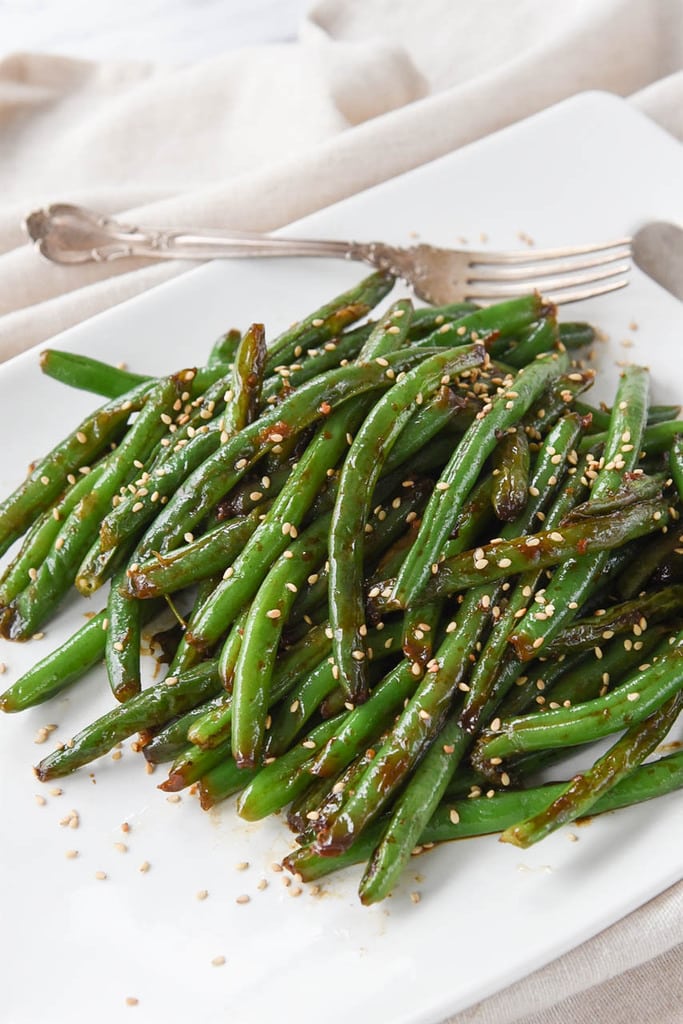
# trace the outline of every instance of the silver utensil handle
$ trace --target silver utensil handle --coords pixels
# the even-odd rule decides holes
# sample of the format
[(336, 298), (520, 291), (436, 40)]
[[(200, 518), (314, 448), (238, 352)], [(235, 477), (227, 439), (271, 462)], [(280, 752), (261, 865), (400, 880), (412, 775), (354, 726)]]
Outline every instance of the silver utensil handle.
[(148, 231), (138, 229), (136, 236), (122, 242), (126, 252), (110, 249), (106, 258), (114, 258), (119, 255), (127, 255), (157, 258), (184, 258), (188, 259), (270, 257), (298, 257), (302, 256), (359, 259), (356, 246), (352, 243), (324, 240), (282, 238), (256, 234), (215, 234), (209, 231), (190, 233), (170, 230)]
[(25, 221), (26, 230), (45, 255), (58, 262), (73, 263), (93, 260), (106, 262), (126, 257), (146, 257), (156, 259), (189, 259), (308, 256), (371, 261), (373, 245), (342, 241), (284, 238), (260, 234), (211, 230), (188, 231), (169, 229), (148, 228), (123, 223), (71, 204), (54, 204), (46, 209), (35, 211)]

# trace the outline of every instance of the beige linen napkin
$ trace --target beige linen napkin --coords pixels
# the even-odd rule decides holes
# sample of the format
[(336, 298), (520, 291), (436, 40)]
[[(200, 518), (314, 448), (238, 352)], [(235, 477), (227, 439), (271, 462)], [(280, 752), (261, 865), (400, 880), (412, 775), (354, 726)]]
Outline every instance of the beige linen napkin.
[[(172, 225), (230, 225), (238, 229), (269, 230), (432, 159), (582, 90), (604, 89), (626, 96), (683, 140), (683, 0), (575, 0), (570, 4), (550, 4), (541, 0), (476, 0), (321, 0), (310, 8), (297, 43), (245, 49), (181, 68), (122, 62), (93, 63), (56, 56), (12, 55), (0, 63), (0, 358), (4, 359), (184, 270), (179, 264), (140, 265), (133, 261), (66, 268), (44, 263), (25, 243), (20, 224), (27, 211), (57, 199), (79, 202), (109, 213), (133, 212), (143, 222)], [(454, 1024), (555, 1024), (560, 1021), (609, 1021), (613, 1024), (681, 1024), (683, 997), (683, 886), (679, 885), (564, 958), (453, 1019)]]

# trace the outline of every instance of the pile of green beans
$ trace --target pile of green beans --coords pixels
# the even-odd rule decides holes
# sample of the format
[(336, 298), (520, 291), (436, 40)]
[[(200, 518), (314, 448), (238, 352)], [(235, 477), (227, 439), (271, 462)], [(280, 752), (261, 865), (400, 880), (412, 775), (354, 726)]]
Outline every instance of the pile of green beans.
[[(525, 847), (574, 819), (662, 795), (683, 786), (683, 753), (651, 759), (683, 710), (683, 427), (677, 407), (650, 407), (648, 372), (637, 365), (623, 369), (612, 408), (593, 408), (582, 399), (594, 376), (578, 359), (595, 335), (589, 324), (558, 324), (555, 308), (535, 294), (482, 309), (469, 304), (417, 309), (405, 298), (375, 313), (395, 282), (377, 272), (268, 342), (261, 323), (220, 337), (201, 366), (156, 379), (52, 349), (42, 355), (41, 369), (57, 380), (108, 399), (34, 467), (29, 477), (0, 506), (0, 552), (24, 538), (0, 577), (0, 636), (25, 641), (51, 619), (71, 592), (102, 593), (102, 610), (0, 696), (2, 711), (17, 712), (51, 699), (104, 662), (115, 706), (41, 761), (35, 774), (47, 782), (89, 763), (135, 733), (147, 761), (170, 765), (162, 791), (194, 787), (204, 809), (238, 793), (237, 810), (248, 821), (285, 809), (301, 844), (284, 865), (310, 881), (350, 864), (365, 863), (359, 891), (364, 904), (389, 895), (416, 847), (492, 832)], [(163, 680), (143, 686), (140, 657), (170, 607), (178, 623), (165, 635), (171, 663)], [(571, 779), (545, 784), (562, 751), (582, 748), (588, 767)], [(598, 754), (591, 746), (606, 736), (613, 744)]]

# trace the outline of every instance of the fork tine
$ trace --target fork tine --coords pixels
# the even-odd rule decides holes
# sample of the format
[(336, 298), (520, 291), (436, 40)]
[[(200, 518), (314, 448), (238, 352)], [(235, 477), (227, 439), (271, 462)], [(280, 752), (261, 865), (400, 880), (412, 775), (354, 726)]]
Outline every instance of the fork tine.
[(611, 281), (598, 286), (599, 287), (561, 293), (551, 293), (545, 296), (546, 299), (556, 305), (567, 304), (586, 300), (607, 293), (618, 290), (628, 285), (628, 277), (621, 280)]
[[(555, 305), (562, 305), (587, 300), (604, 294), (622, 289), (628, 285), (630, 279), (626, 278), (613, 280), (599, 284), (595, 287), (576, 290), (567, 290), (560, 292), (550, 292), (543, 295), (543, 299)], [(491, 304), (508, 296), (495, 295), (483, 300), (483, 304)]]
[(630, 255), (631, 241), (630, 237), (626, 237), (607, 242), (542, 249), (516, 250), (496, 252), (474, 251), (466, 251), (471, 263), (490, 264), (531, 263), (564, 258), (602, 252), (618, 248), (626, 248)]
[[(529, 280), (531, 275), (537, 274), (541, 268), (537, 266), (519, 265), (498, 265), (487, 266), (470, 263), (471, 274), (468, 278), (469, 282), (493, 280), (497, 281), (523, 279)], [(549, 261), (549, 265), (542, 268), (545, 276), (579, 271), (609, 264), (629, 257), (629, 253), (620, 250), (603, 255), (564, 259), (556, 261)]]
[(468, 299), (506, 297), (524, 294), (530, 290), (536, 290), (544, 293), (548, 290), (560, 290), (572, 288), (578, 288), (611, 278), (627, 274), (630, 269), (630, 264), (621, 264), (616, 266), (611, 265), (606, 268), (599, 268), (590, 273), (581, 273), (563, 276), (550, 276), (539, 278), (529, 277), (524, 281), (509, 282), (505, 280), (492, 281), (487, 284), (468, 284), (466, 290)]

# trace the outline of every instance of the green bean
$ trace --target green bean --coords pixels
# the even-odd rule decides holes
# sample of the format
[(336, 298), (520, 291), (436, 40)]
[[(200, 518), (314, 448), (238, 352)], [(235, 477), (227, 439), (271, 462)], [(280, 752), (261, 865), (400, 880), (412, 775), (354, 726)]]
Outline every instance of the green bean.
[(590, 497), (585, 501), (574, 506), (562, 520), (562, 526), (586, 520), (594, 516), (604, 516), (620, 510), (644, 500), (660, 497), (666, 486), (665, 474), (649, 475), (635, 469), (616, 490)]
[[(492, 399), (490, 411), (468, 429), (445, 469), (424, 514), (416, 542), (408, 554), (397, 578), (394, 595), (399, 604), (404, 607), (413, 602), (422, 591), (432, 573), (432, 566), (438, 563), (442, 547), (457, 514), (477, 478), (486, 459), (496, 445), (496, 432), (514, 425), (529, 407), (548, 380), (562, 372), (567, 366), (566, 356), (554, 355), (541, 357), (519, 372), (514, 382), (514, 389)], [(503, 397), (514, 393), (514, 398)]]
[[(562, 792), (566, 783), (552, 783), (542, 786), (516, 791), (498, 791), (489, 799), (469, 799), (445, 802), (436, 810), (419, 839), (421, 845), (455, 840), (501, 832), (527, 816), (538, 812)], [(639, 767), (600, 798), (590, 810), (593, 816), (665, 795), (683, 787), (683, 752), (678, 752)], [(380, 838), (386, 822), (380, 820), (369, 826), (347, 850), (335, 856), (320, 855), (312, 844), (299, 848), (285, 858), (282, 864), (290, 871), (300, 875), (304, 882), (315, 881), (336, 870), (367, 861)]]
[(107, 605), (108, 627), (106, 633), (105, 661), (110, 687), (115, 698), (122, 703), (141, 691), (140, 658), (141, 624), (139, 603), (122, 592), (124, 573), (119, 573), (112, 580)]
[(118, 398), (140, 385), (145, 385), (153, 382), (152, 378), (130, 372), (119, 367), (85, 356), (54, 349), (46, 349), (40, 353), (40, 368), (43, 373), (69, 386), (94, 393), (98, 395), (112, 399)]
[[(371, 563), (376, 559), (381, 558), (386, 550), (402, 535), (409, 524), (419, 513), (425, 504), (431, 488), (431, 481), (417, 479), (387, 506), (380, 504), (376, 506), (370, 519), (366, 525), (365, 546), (365, 553), (368, 564), (366, 571), (371, 572)], [(288, 627), (296, 626), (308, 614), (315, 614), (323, 603), (327, 604), (329, 576), (327, 565), (323, 565), (308, 578), (306, 589), (301, 589), (290, 613)], [(374, 501), (384, 490), (381, 480), (373, 497)]]
[(651, 405), (648, 411), (648, 427), (665, 421), (678, 419), (681, 409), (681, 405)]
[(300, 742), (274, 761), (263, 767), (248, 785), (239, 798), (237, 808), (240, 815), (247, 820), (252, 821), (261, 819), (278, 810), (304, 791), (309, 782), (310, 777), (307, 772), (302, 770), (314, 755), (316, 749), (327, 741), (334, 733), (338, 727), (338, 720), (333, 718), (318, 725)]
[(557, 347), (560, 336), (555, 316), (548, 316), (531, 325), (518, 335), (518, 339), (514, 346), (506, 350), (502, 357), (508, 365), (518, 369), (526, 365), (538, 356), (551, 351)]
[(580, 651), (576, 656), (566, 657), (562, 655), (555, 659), (535, 662), (516, 680), (516, 684), (496, 710), (500, 717), (507, 718), (535, 708), (534, 704), (552, 709), (590, 700), (605, 693), (626, 674), (643, 663), (672, 631), (664, 624), (651, 626), (633, 643), (629, 642), (625, 648), (623, 639), (602, 640), (598, 651), (591, 651), (588, 655)]
[(547, 530), (498, 543), (490, 543), (442, 562), (425, 589), (425, 596), (445, 596), (472, 586), (490, 582), (534, 569), (541, 569), (621, 546), (629, 540), (657, 532), (668, 525), (670, 518), (666, 500), (654, 499), (629, 506), (610, 515), (595, 516), (557, 529)]
[(597, 614), (576, 620), (558, 633), (545, 650), (546, 655), (550, 657), (569, 652), (595, 649), (607, 634), (618, 635), (627, 632), (639, 636), (653, 623), (669, 620), (683, 609), (683, 585), (678, 584), (663, 588), (652, 593), (612, 606), (608, 609), (598, 609), (602, 614)]
[[(612, 415), (610, 430), (605, 441), (603, 469), (586, 471), (593, 475), (590, 498), (601, 498), (618, 490), (624, 472), (631, 472), (637, 463), (647, 410), (647, 371), (640, 367), (628, 366), (622, 374)], [(607, 552), (603, 551), (581, 558), (570, 558), (558, 567), (545, 593), (546, 600), (554, 609), (553, 616), (539, 620), (534, 612), (523, 616), (510, 639), (518, 657), (526, 661), (537, 655), (541, 647), (553, 638), (572, 616), (573, 609), (583, 604), (607, 562)]]
[(289, 478), (292, 468), (292, 463), (284, 460), (271, 474), (263, 474), (258, 477), (252, 475), (235, 486), (228, 495), (217, 504), (216, 517), (219, 522), (229, 519), (246, 516), (256, 508), (260, 509), (261, 503), (267, 499), (272, 500), (278, 495)]
[[(244, 628), (249, 611), (250, 603), (245, 603), (244, 607), (239, 611), (230, 628), (221, 649), (219, 657), (219, 675), (224, 688), (231, 693), (234, 674), (234, 670), (242, 643)], [(181, 646), (169, 669), (173, 672), (179, 671), (185, 658), (185, 652), (188, 648)], [(205, 594), (202, 602), (197, 601), (197, 605), (201, 607), (204, 602), (210, 599), (211, 594)]]
[(87, 474), (81, 476), (50, 509), (42, 513), (26, 535), (20, 551), (6, 568), (0, 581), (0, 606), (6, 606), (28, 585), (38, 566), (44, 561), (58, 536), (63, 522), (86, 495), (95, 487), (106, 466), (106, 459), (100, 462)]
[(218, 523), (196, 539), (173, 551), (163, 554), (159, 552), (142, 564), (136, 563), (127, 569), (127, 587), (135, 597), (144, 599), (174, 592), (215, 574), (223, 572), (234, 560), (258, 527), (262, 513), (269, 508), (271, 503), (267, 502), (242, 517)]
[[(649, 455), (658, 455), (669, 451), (670, 447), (676, 436), (683, 433), (683, 421), (677, 420), (673, 420), (656, 423), (645, 427), (642, 436), (641, 448)], [(597, 433), (585, 438), (581, 444), (580, 451), (592, 451), (594, 445), (605, 441), (605, 433)]]
[(90, 415), (43, 459), (37, 463), (26, 479), (0, 506), (0, 554), (4, 552), (16, 538), (22, 535), (30, 521), (53, 504), (65, 490), (69, 475), (76, 473), (83, 467), (88, 466), (113, 442), (117, 442), (125, 431), (130, 414), (141, 409), (152, 385), (143, 384), (126, 395), (103, 406)]
[(669, 453), (669, 466), (672, 477), (681, 500), (683, 500), (683, 436), (680, 434), (676, 434), (673, 439)]
[(207, 361), (207, 366), (229, 366), (234, 360), (236, 351), (241, 339), (241, 332), (236, 329), (230, 329), (224, 334), (219, 336), (214, 343), (210, 351)]
[[(605, 405), (600, 408), (578, 401), (575, 405), (575, 409), (583, 415), (590, 415), (592, 419), (591, 429), (596, 432), (606, 432), (609, 427), (611, 412)], [(680, 413), (681, 409), (680, 405), (651, 405), (648, 410), (647, 425), (650, 426), (664, 421), (676, 419)]]
[(365, 703), (351, 710), (336, 732), (315, 757), (309, 769), (311, 774), (332, 777), (342, 771), (365, 746), (383, 732), (406, 700), (412, 696), (418, 684), (418, 680), (409, 663), (403, 660), (392, 670), (372, 692)]
[(608, 735), (626, 726), (642, 721), (661, 706), (683, 686), (683, 631), (676, 636), (675, 641), (656, 661), (631, 676), (604, 696), (567, 708), (552, 709), (503, 721), (495, 719), (491, 727), (483, 732), (473, 755), (473, 762), (477, 768), (492, 757), (506, 757), (513, 753), (558, 747), (573, 746)]
[(373, 490), (381, 471), (384, 460), (412, 413), (412, 405), (420, 395), (431, 392), (443, 382), (443, 378), (481, 364), (485, 357), (485, 350), (481, 343), (447, 350), (430, 358), (404, 376), (385, 398), (379, 400), (362, 424), (347, 455), (340, 477), (337, 497), (331, 523), (329, 544), (330, 582), (330, 622), (334, 635), (333, 642), (334, 654), (340, 673), (340, 682), (352, 700), (362, 700), (366, 696), (365, 647), (362, 633), (364, 614), (362, 587), (363, 537)]
[(678, 525), (657, 536), (639, 548), (638, 557), (625, 567), (614, 584), (614, 593), (621, 599), (633, 598), (647, 586), (655, 586), (662, 582), (680, 579), (683, 568), (681, 531)]
[(683, 708), (683, 692), (679, 692), (647, 718), (629, 729), (589, 770), (576, 775), (560, 794), (543, 810), (504, 831), (500, 840), (522, 848), (527, 848), (545, 837), (553, 831), (587, 813), (601, 796), (625, 778), (662, 742)]
[(188, 734), (193, 725), (217, 708), (223, 708), (230, 695), (220, 693), (168, 723), (146, 739), (142, 748), (143, 755), (150, 763), (159, 764), (170, 761), (177, 757), (188, 746)]
[(388, 895), (398, 880), (410, 858), (420, 837), (440, 802), (448, 784), (470, 741), (454, 715), (445, 726), (428, 751), (394, 806), (389, 822), (367, 866), (359, 887), (361, 902), (366, 905), (376, 902)]
[(514, 334), (528, 327), (534, 322), (544, 317), (550, 310), (539, 294), (534, 294), (502, 302), (478, 309), (450, 323), (444, 323), (424, 339), (423, 344), (432, 344), (447, 348), (461, 344), (467, 340), (477, 341), (477, 336), (487, 335), (496, 332), (503, 334)]
[[(478, 729), (480, 722), (514, 678), (517, 668), (502, 656), (507, 633), (504, 621), (513, 615), (517, 589), (509, 599), (508, 612), (494, 622), (493, 630), (474, 668), (465, 691), (464, 706), (448, 722), (399, 798), (361, 884), (361, 898), (368, 903), (387, 893), (407, 862), (422, 830), (458, 767), (463, 754), (470, 742), (470, 734)], [(541, 449), (529, 490), (530, 496), (522, 516), (516, 521), (507, 523), (503, 530), (503, 540), (528, 529), (557, 484), (556, 475), (560, 473), (558, 450), (567, 456), (581, 427), (579, 418), (571, 414), (553, 427)], [(480, 588), (481, 603), (496, 607), (496, 588)], [(560, 516), (566, 502), (566, 491), (554, 504), (553, 515)]]
[(470, 302), (460, 302), (438, 306), (428, 306), (416, 308), (413, 312), (409, 335), (412, 342), (431, 334), (447, 322), (459, 320), (464, 316), (477, 310), (477, 305)]
[[(187, 529), (192, 527), (204, 516), (204, 510), (213, 506), (240, 480), (255, 461), (283, 439), (328, 416), (337, 405), (370, 391), (384, 389), (392, 383), (383, 366), (372, 363), (343, 367), (306, 382), (275, 407), (267, 411), (255, 422), (224, 442), (221, 447), (196, 468), (178, 489), (172, 499), (158, 515), (143, 541), (143, 548), (173, 550)], [(386, 357), (394, 373), (405, 370), (421, 358), (421, 353), (406, 350)]]
[[(327, 626), (317, 626), (310, 629), (306, 636), (282, 655), (273, 677), (271, 689), (271, 698), (274, 703), (288, 693), (302, 677), (315, 670), (321, 660), (329, 654), (332, 644), (326, 634)], [(232, 696), (225, 693), (223, 703), (208, 711), (206, 715), (191, 726), (187, 736), (190, 741), (203, 748), (208, 748), (218, 745), (230, 737), (232, 725)], [(236, 649), (232, 656), (231, 674), (239, 652), (237, 640), (232, 634), (237, 634), (241, 646), (241, 632), (248, 613), (246, 608), (229, 634)], [(223, 661), (230, 638), (223, 649), (219, 663), (219, 672), (223, 680), (226, 667)]]
[(252, 599), (274, 559), (281, 556), (297, 532), (313, 501), (326, 479), (328, 469), (334, 466), (347, 446), (347, 434), (359, 423), (367, 408), (367, 397), (360, 395), (329, 418), (308, 447), (266, 516), (230, 567), (230, 571), (208, 600), (193, 613), (182, 658), (185, 665), (197, 657), (197, 649), (209, 649), (227, 628), (245, 602)]
[(358, 355), (358, 361), (362, 363), (381, 356), (387, 352), (391, 352), (403, 347), (408, 343), (408, 337), (413, 315), (413, 309), (412, 302), (407, 299), (402, 299), (393, 304), (387, 312), (375, 326), (365, 342)]
[[(339, 687), (333, 666), (326, 657), (309, 673), (305, 675), (289, 693), (286, 700), (274, 714), (271, 728), (267, 739), (266, 751), (269, 756), (281, 754), (298, 734), (324, 700)], [(390, 622), (380, 628), (370, 630), (368, 636), (368, 644), (373, 653), (373, 666), (398, 652), (401, 629), (401, 622)]]
[(262, 769), (240, 769), (231, 758), (226, 758), (198, 780), (197, 789), (202, 810), (209, 810), (221, 801), (243, 789)]
[(224, 429), (229, 432), (240, 430), (257, 418), (260, 406), (262, 385), (267, 354), (264, 325), (253, 323), (247, 331), (236, 348), (232, 370), (232, 377), (230, 393), (230, 399), (226, 404), (225, 422)]
[(493, 476), (492, 504), (497, 517), (503, 522), (514, 521), (521, 513), (528, 498), (530, 459), (529, 441), (524, 429), (518, 427), (507, 430), (492, 454)]
[(100, 662), (104, 654), (106, 635), (106, 611), (102, 610), (84, 623), (78, 630), (59, 647), (35, 664), (0, 696), (0, 709), (6, 712), (18, 712), (41, 703), (56, 695), (87, 673), (89, 669)]
[(572, 371), (561, 374), (547, 385), (522, 419), (525, 431), (531, 440), (540, 441), (559, 418), (563, 416), (570, 410), (578, 412), (576, 397), (592, 385), (595, 378), (595, 371)]
[(480, 605), (481, 590), (477, 588), (466, 595), (456, 618), (447, 628), (446, 637), (411, 699), (400, 716), (391, 733), (357, 783), (352, 794), (331, 822), (318, 833), (317, 843), (321, 851), (335, 852), (348, 846), (352, 840), (381, 810), (421, 757), (441, 725), (469, 665), (469, 656), (491, 613)]
[(384, 467), (385, 472), (390, 472), (411, 458), (440, 433), (454, 423), (463, 407), (463, 402), (450, 387), (443, 385), (415, 411), (388, 455)]
[(299, 588), (304, 583), (312, 568), (316, 568), (324, 559), (327, 549), (329, 515), (309, 527), (274, 563), (254, 597), (245, 625), (241, 647), (235, 666), (233, 681), (232, 750), (237, 767), (254, 767), (260, 760), (264, 743), (265, 721), (270, 701), (271, 678), (283, 625)]
[(392, 288), (395, 280), (390, 274), (383, 272), (375, 272), (282, 333), (269, 346), (268, 357), (270, 365), (276, 357), (281, 361), (299, 358), (301, 350), (317, 346), (337, 336), (344, 328), (362, 318), (384, 298)]
[[(455, 773), (471, 740), (470, 734), (477, 730), (484, 715), (498, 698), (488, 665), (492, 659), (498, 666), (506, 633), (499, 633), (494, 640), (495, 626), (465, 688), (465, 701), (462, 710), (452, 715), (418, 767), (397, 801), (381, 840), (374, 852), (360, 886), (361, 901), (368, 903), (377, 901), (387, 895), (408, 861), (420, 835)], [(568, 455), (581, 427), (581, 422), (575, 414), (566, 417), (552, 428), (540, 452), (523, 512), (515, 521), (507, 522), (503, 530), (503, 540), (528, 529), (556, 486), (555, 474), (559, 474), (558, 449)], [(496, 587), (477, 588), (482, 607), (496, 607)], [(560, 515), (566, 499), (564, 495), (554, 503), (554, 515)], [(503, 671), (497, 677), (498, 688), (507, 677)], [(509, 604), (514, 602), (514, 591)]]
[[(288, 823), (293, 830), (299, 832), (301, 842), (307, 842), (315, 838), (316, 832), (328, 822), (338, 811), (344, 801), (353, 790), (357, 781), (375, 756), (376, 748), (386, 740), (386, 734), (379, 737), (374, 746), (361, 751), (341, 774), (335, 777), (319, 777), (309, 776), (309, 786), (292, 802), (288, 811)], [(316, 813), (309, 816), (311, 810)]]
[[(174, 760), (167, 777), (158, 788), (164, 792), (177, 792), (193, 784), (227, 760), (232, 762), (238, 770), (244, 767), (236, 764), (232, 756), (230, 740), (226, 741), (210, 749), (203, 749), (191, 744), (185, 744)], [(244, 785), (253, 775), (253, 771), (244, 776)]]
[(36, 775), (42, 782), (65, 775), (86, 764), (112, 749), (116, 744), (141, 730), (164, 724), (176, 715), (181, 714), (217, 693), (220, 687), (216, 661), (206, 662), (182, 676), (169, 677), (149, 687), (123, 704), (119, 705), (86, 727), (63, 746), (44, 758), (36, 768)]
[(267, 369), (274, 372), (264, 380), (262, 395), (265, 403), (274, 404), (282, 400), (289, 394), (292, 388), (297, 388), (314, 377), (346, 365), (349, 360), (354, 360), (374, 327), (374, 323), (368, 323), (344, 332), (333, 339), (325, 342), (320, 348), (308, 348), (295, 357), (296, 361), (277, 365), (267, 362)]
[(120, 444), (107, 458), (106, 466), (98, 476), (97, 487), (82, 498), (63, 523), (56, 539), (28, 586), (14, 598), (1, 624), (4, 635), (12, 639), (23, 639), (33, 634), (54, 611), (60, 600), (75, 580), (80, 563), (97, 533), (102, 519), (119, 489), (138, 473), (136, 463), (145, 461), (160, 438), (166, 433), (168, 414), (183, 378), (182, 374), (163, 380), (154, 387), (136, 420)]
[(561, 342), (567, 349), (571, 351), (592, 345), (596, 338), (596, 333), (594, 329), (590, 324), (583, 322), (565, 322), (559, 325), (559, 337)]

